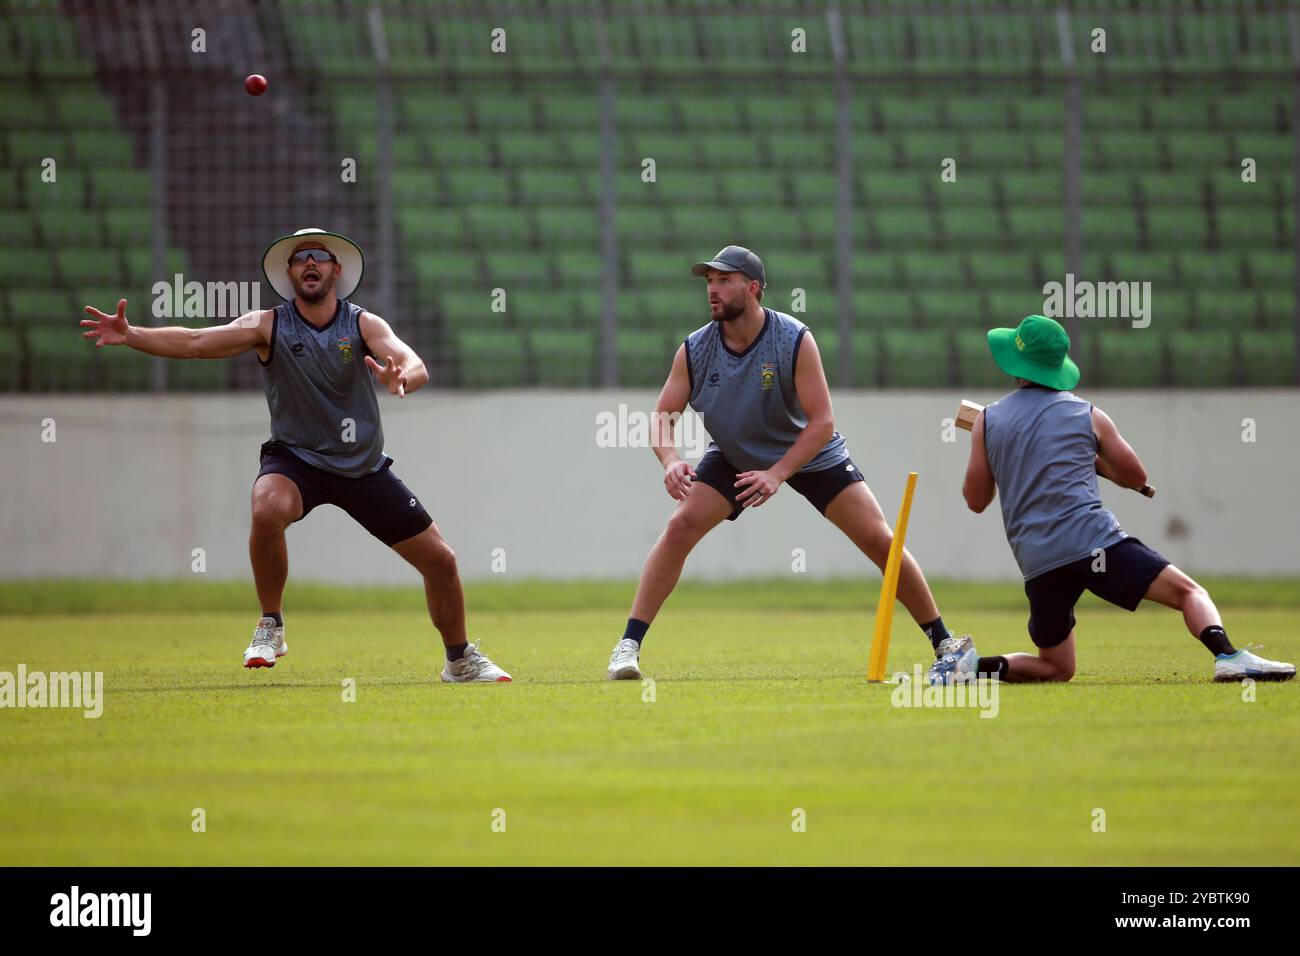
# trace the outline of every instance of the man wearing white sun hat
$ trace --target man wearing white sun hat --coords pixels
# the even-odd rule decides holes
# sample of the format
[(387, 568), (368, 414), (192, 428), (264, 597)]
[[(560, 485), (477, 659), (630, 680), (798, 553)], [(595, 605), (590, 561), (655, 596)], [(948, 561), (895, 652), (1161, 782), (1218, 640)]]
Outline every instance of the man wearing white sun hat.
[(87, 306), (84, 337), (97, 339), (97, 346), (126, 345), (146, 353), (175, 359), (226, 358), (254, 350), (263, 368), (272, 438), (262, 445), (260, 470), (253, 486), (250, 556), (262, 614), (244, 658), (245, 668), (273, 667), (287, 652), (280, 604), (288, 572), (285, 529), (320, 504), (335, 504), (422, 573), (430, 616), (442, 637), (448, 659), (440, 678), (448, 682), (507, 682), (512, 678), (467, 641), (462, 590), (454, 554), (416, 497), (391, 470), (393, 460), (385, 454), (377, 397), (370, 372), (390, 393), (402, 397), (429, 381), (424, 363), (394, 332), (384, 319), (348, 301), (364, 274), (364, 258), (359, 246), (340, 234), (310, 227), (273, 241), (262, 257), (265, 279), (285, 302), (271, 310), (255, 310), (225, 325), (197, 329), (139, 327), (127, 323), (123, 298), (112, 315)]

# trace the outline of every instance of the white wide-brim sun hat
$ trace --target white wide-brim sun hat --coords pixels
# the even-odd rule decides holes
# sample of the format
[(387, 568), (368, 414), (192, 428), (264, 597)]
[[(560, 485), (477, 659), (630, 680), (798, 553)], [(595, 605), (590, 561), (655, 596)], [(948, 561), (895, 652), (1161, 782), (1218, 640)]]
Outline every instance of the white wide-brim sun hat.
[(342, 270), (335, 287), (335, 295), (341, 299), (349, 299), (360, 283), (364, 268), (364, 257), (360, 248), (347, 237), (317, 228), (303, 228), (292, 234), (273, 241), (267, 249), (263, 258), (263, 271), (267, 282), (284, 301), (291, 301), (295, 296), (294, 288), (287, 273), (288, 259), (295, 246), (308, 241), (318, 242), (329, 250), (340, 263)]

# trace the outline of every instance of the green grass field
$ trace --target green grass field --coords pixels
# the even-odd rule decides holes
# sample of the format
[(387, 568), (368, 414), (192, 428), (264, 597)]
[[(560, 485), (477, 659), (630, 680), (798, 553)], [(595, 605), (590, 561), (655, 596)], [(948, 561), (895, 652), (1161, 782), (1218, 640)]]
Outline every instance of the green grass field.
[[(604, 663), (622, 624), (631, 584), (498, 585), (469, 587), (471, 636), (517, 678), (511, 685), (447, 686), (435, 682), (441, 658), (417, 588), (354, 591), (291, 584), (286, 604), (290, 654), (274, 670), (247, 672), (239, 664), (253, 621), (248, 584), (0, 584), (0, 670), (103, 670), (106, 708), (98, 721), (69, 710), (0, 710), (0, 864), (1020, 864), (1300, 864), (1300, 824), (1296, 812), (1300, 686), (1262, 683), (1247, 703), (1239, 686), (1210, 683), (1210, 658), (1172, 612), (1150, 606), (1132, 616), (1089, 600), (1079, 611), (1080, 672), (1068, 686), (1001, 686), (996, 719), (972, 709), (904, 709), (891, 706), (892, 688), (864, 683), (875, 584), (759, 582), (746, 585), (684, 585), (650, 633), (642, 659), (655, 699), (637, 682), (605, 682)], [(1267, 657), (1298, 658), (1295, 582), (1210, 582), (1235, 643), (1263, 642)], [(1017, 586), (935, 585), (949, 624), (974, 634), (984, 654), (1029, 648)], [(926, 643), (900, 608), (890, 658), (891, 673), (928, 660)], [(206, 813), (206, 833), (190, 828), (195, 807)], [(356, 702), (341, 699), (346, 677), (356, 680)], [(796, 807), (806, 813), (806, 833), (791, 829)], [(1105, 811), (1106, 832), (1093, 832), (1097, 808)], [(492, 829), (496, 809), (505, 810), (505, 832)]]

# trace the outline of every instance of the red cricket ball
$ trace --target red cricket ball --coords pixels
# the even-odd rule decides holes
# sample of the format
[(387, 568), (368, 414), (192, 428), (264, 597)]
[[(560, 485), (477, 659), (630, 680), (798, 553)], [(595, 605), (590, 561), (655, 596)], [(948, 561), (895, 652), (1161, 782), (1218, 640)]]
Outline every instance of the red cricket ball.
[(248, 76), (245, 80), (245, 88), (250, 95), (256, 96), (260, 95), (266, 91), (268, 87), (268, 83), (265, 77), (259, 74), (254, 74)]

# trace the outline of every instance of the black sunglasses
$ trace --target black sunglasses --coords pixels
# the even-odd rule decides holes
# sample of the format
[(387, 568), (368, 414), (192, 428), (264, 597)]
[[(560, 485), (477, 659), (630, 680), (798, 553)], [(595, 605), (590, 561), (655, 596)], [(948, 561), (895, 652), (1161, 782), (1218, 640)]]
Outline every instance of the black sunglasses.
[(308, 261), (323, 262), (337, 262), (336, 258), (332, 253), (327, 250), (314, 248), (301, 250), (292, 254), (289, 259), (289, 264), (298, 263), (304, 263)]

